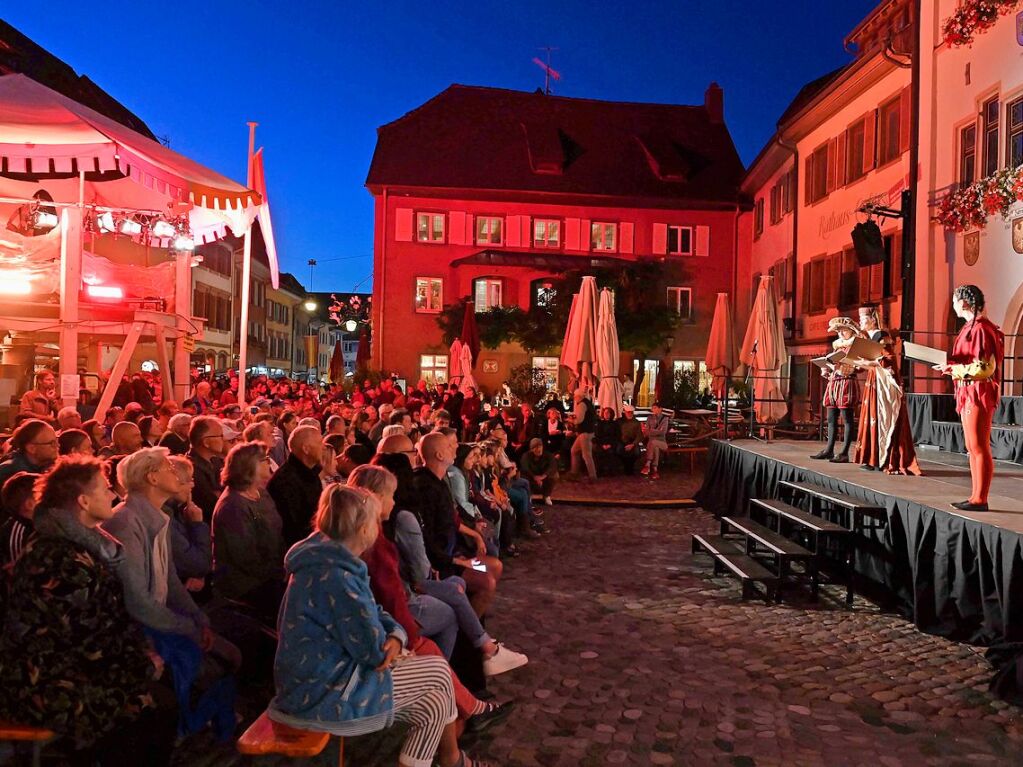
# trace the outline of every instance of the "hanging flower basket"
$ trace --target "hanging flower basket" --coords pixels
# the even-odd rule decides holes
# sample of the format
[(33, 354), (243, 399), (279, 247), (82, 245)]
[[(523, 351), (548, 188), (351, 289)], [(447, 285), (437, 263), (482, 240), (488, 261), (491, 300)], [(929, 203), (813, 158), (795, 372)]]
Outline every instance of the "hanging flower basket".
[(962, 189), (949, 193), (940, 201), (937, 219), (946, 230), (956, 232), (984, 228), (990, 215), (1000, 215), (1006, 219), (1012, 205), (1019, 201), (1023, 201), (1023, 164), (1013, 170), (1001, 170)]
[(986, 31), (996, 23), (999, 17), (1010, 13), (1023, 2), (1023, 0), (964, 0), (959, 7), (942, 25), (944, 43), (950, 47), (958, 47), (971, 45), (977, 35)]

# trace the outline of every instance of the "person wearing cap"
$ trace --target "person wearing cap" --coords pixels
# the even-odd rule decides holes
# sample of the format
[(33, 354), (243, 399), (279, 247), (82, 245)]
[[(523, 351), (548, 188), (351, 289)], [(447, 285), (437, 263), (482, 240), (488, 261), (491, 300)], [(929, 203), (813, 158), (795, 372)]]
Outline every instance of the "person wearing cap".
[(629, 476), (634, 475), (636, 462), (640, 454), (643, 438), (642, 425), (635, 418), (635, 407), (630, 403), (623, 405), (623, 414), (619, 422), (621, 437), (621, 456), (624, 473)]
[[(837, 364), (829, 364), (829, 369), (822, 369), (822, 374), (827, 380), (823, 402), (828, 414), (828, 442), (824, 449), (810, 458), (818, 460), (828, 460), (835, 463), (849, 463), (848, 455), (855, 434), (854, 425), (854, 412), (859, 400), (859, 389), (856, 376), (858, 371), (855, 366), (841, 362)], [(835, 351), (848, 350), (855, 338), (863, 335), (855, 321), (848, 317), (836, 317), (829, 320), (828, 333), (837, 333), (839, 337), (832, 344)], [(840, 413), (844, 424), (844, 440), (841, 452), (836, 455), (834, 451), (837, 434), (838, 420)]]
[(529, 441), (528, 450), (524, 452), (520, 460), (520, 469), (522, 477), (529, 481), (532, 491), (541, 493), (546, 505), (552, 505), (552, 494), (559, 478), (557, 457), (544, 449), (544, 445), (542, 439), (535, 437)]

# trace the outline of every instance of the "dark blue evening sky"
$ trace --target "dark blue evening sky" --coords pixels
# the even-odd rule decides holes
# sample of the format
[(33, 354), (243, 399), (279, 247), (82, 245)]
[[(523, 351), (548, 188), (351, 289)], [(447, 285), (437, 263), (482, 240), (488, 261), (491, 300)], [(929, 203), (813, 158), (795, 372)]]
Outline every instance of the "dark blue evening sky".
[(750, 163), (770, 135), (778, 116), (804, 83), (848, 61), (842, 39), (876, 4), (875, 0), (755, 2), (695, 0), (618, 2), (521, 0), (517, 2), (330, 2), (326, 0), (179, 0), (173, 3), (108, 0), (99, 4), (51, 0), (45, 4), (5, 2), (4, 19), (77, 70), (91, 78), (146, 121), (157, 135), (169, 137), (173, 148), (239, 181), (244, 181), (248, 119), (258, 121), (257, 145), (264, 145), (269, 192), (283, 266), (308, 284), (308, 258), (317, 258), (314, 290), (370, 289), (373, 201), (363, 185), (374, 146), (376, 127), (399, 117), (453, 83), (531, 90), (543, 84), (543, 74), (531, 61), (545, 44), (558, 47), (551, 62), (564, 76), (555, 91), (561, 95), (613, 100), (698, 104), (712, 79), (724, 87), (726, 119), (744, 162)]

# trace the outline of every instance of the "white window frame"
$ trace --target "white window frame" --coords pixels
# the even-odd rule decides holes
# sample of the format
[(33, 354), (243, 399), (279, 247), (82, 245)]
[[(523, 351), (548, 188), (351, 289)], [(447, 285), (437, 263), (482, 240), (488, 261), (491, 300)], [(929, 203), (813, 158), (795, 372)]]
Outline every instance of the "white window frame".
[[(556, 249), (560, 249), (562, 245), (563, 235), (563, 223), (560, 219), (544, 218), (534, 218), (532, 224), (532, 242), (534, 247)], [(552, 223), (558, 231), (556, 237), (552, 240), (549, 235)], [(544, 237), (541, 239), (538, 235), (538, 229), (542, 225), (544, 229)]]
[(590, 240), (590, 247), (592, 251), (613, 252), (617, 250), (618, 223), (599, 221), (595, 221), (591, 223)]
[[(682, 322), (690, 322), (693, 318), (693, 291), (692, 287), (678, 286), (670, 286), (666, 288), (667, 293), (666, 298), (668, 308), (676, 313)], [(688, 311), (685, 315), (681, 311), (682, 302), (681, 300), (683, 294), (688, 295)]]
[(447, 383), (448, 367), (448, 354), (420, 354), (420, 378), (428, 383), (432, 385), (438, 383)]
[[(666, 251), (668, 255), (679, 256), (691, 256), (695, 255), (695, 232), (694, 227), (686, 225), (668, 225), (666, 239)], [(684, 250), (681, 248), (683, 231), (687, 231), (689, 240), (689, 250)], [(676, 234), (676, 242), (678, 250), (671, 250), (671, 239), (673, 230)]]
[[(485, 312), (493, 308), (501, 307), (503, 296), (503, 278), (481, 277), (473, 280), (473, 296), (475, 313)], [(481, 297), (481, 287), (483, 292)]]
[[(443, 309), (443, 279), (438, 277), (415, 277), (413, 308), (416, 313), (440, 313)], [(439, 288), (437, 295), (437, 306), (431, 304), (430, 298), (433, 292), (431, 289), (435, 283)], [(420, 302), (421, 289), (425, 289), (422, 295), (425, 296), (425, 301)]]
[(475, 225), (475, 238), (477, 244), (486, 245), (500, 245), (503, 243), (504, 221), (503, 217), (493, 216), (476, 216)]
[[(431, 244), (444, 244), (446, 240), (446, 217), (444, 213), (430, 212), (418, 212), (416, 215), (416, 241), (420, 243)], [(440, 224), (440, 231), (438, 237), (434, 225), (439, 222)], [(423, 236), (423, 226), (424, 218), (426, 222), (426, 237)]]
[(548, 391), (558, 390), (559, 369), (560, 361), (558, 357), (542, 356), (534, 356), (532, 359), (532, 368), (542, 370), (545, 378)]

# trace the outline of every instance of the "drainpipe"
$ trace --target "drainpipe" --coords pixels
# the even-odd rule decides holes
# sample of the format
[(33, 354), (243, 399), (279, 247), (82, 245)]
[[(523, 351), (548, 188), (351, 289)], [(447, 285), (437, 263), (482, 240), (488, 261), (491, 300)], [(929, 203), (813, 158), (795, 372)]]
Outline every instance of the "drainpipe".
[(376, 316), (375, 324), (372, 335), (371, 347), (372, 353), (369, 359), (376, 360), (378, 369), (384, 369), (383, 344), (384, 331), (383, 322), (383, 304), (385, 303), (387, 223), (388, 217), (388, 189), (385, 185), (382, 191), (383, 219), (380, 243), (379, 274), (376, 268), (377, 259), (374, 259), (374, 293), (377, 293), (377, 287), (379, 278), (379, 300), (374, 302), (373, 311)]

